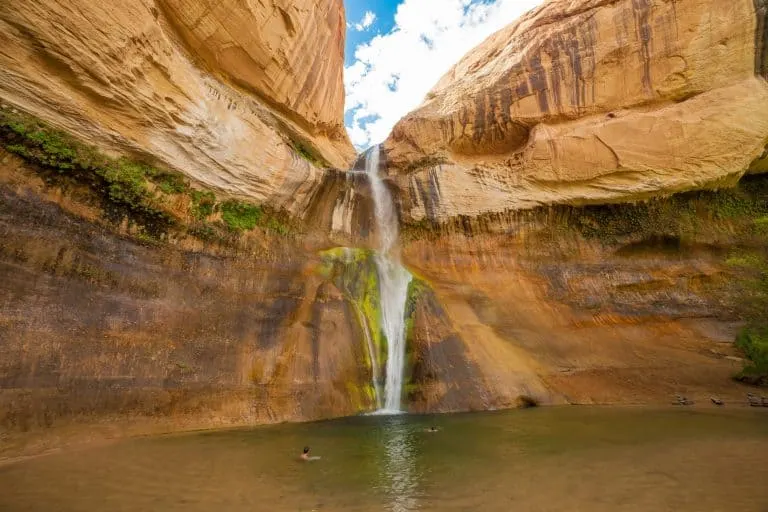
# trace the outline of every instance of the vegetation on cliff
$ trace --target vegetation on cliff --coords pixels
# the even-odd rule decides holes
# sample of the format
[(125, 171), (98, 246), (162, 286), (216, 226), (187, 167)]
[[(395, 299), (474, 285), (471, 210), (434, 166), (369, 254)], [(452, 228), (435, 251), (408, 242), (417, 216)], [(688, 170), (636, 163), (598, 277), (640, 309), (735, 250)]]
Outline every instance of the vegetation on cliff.
[[(732, 255), (728, 260), (728, 264), (742, 269), (745, 273), (742, 279), (742, 296), (741, 304), (747, 324), (738, 335), (736, 342), (737, 347), (741, 349), (749, 362), (736, 378), (741, 381), (755, 385), (768, 386), (768, 233), (766, 235), (767, 242), (765, 246), (749, 251), (740, 251)], [(764, 231), (764, 218), (759, 218), (755, 223), (756, 229), (760, 232)]]
[(367, 355), (365, 363), (368, 368), (372, 369), (374, 363), (378, 363), (379, 374), (383, 374), (387, 353), (387, 340), (382, 325), (382, 318), (378, 274), (373, 252), (367, 249), (340, 247), (321, 252), (323, 264), (319, 272), (337, 287), (352, 306), (358, 318), (360, 331), (367, 331), (373, 344), (376, 355), (377, 361), (373, 361)]
[(689, 192), (632, 204), (548, 207), (525, 212), (511, 212), (474, 218), (460, 217), (449, 223), (439, 225), (426, 220), (406, 224), (402, 231), (404, 237), (410, 239), (432, 238), (455, 232), (467, 236), (492, 232), (524, 232), (526, 242), (538, 247), (543, 244), (557, 247), (569, 239), (602, 245), (603, 249), (630, 256), (634, 252), (652, 247), (674, 255), (698, 248), (722, 255), (723, 271), (732, 284), (733, 296), (721, 298), (745, 324), (736, 343), (750, 363), (736, 378), (745, 382), (768, 385), (768, 175), (751, 175), (743, 178), (736, 187), (717, 190)]
[(83, 143), (66, 132), (52, 128), (40, 120), (14, 110), (6, 108), (0, 110), (0, 145), (7, 151), (20, 157), (33, 166), (48, 185), (61, 188), (65, 192), (76, 187), (86, 187), (101, 206), (107, 220), (116, 224), (125, 220), (139, 228), (133, 232), (141, 241), (164, 240), (169, 233), (181, 233), (208, 241), (225, 242), (240, 233), (258, 228), (281, 235), (287, 235), (296, 229), (287, 214), (263, 206), (236, 200), (220, 201), (213, 192), (195, 189), (186, 178), (179, 173), (161, 168), (137, 158), (111, 158), (95, 147)]
[(417, 313), (420, 301), (436, 301), (434, 293), (428, 283), (415, 275), (409, 284), (405, 307), (405, 326), (406, 358), (404, 374), (406, 378), (403, 392), (407, 400), (414, 401), (423, 397), (420, 395), (423, 382), (417, 382), (414, 376), (420, 372), (416, 370), (420, 363), (419, 356), (422, 351), (418, 351), (415, 329)]

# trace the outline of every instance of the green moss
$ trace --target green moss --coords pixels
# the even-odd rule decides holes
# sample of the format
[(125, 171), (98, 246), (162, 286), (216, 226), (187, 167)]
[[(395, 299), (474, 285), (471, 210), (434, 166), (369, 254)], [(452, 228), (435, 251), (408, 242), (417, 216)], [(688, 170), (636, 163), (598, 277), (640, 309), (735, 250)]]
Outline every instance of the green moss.
[(739, 333), (735, 345), (740, 348), (749, 362), (741, 373), (735, 377), (739, 380), (752, 384), (768, 386), (768, 244), (763, 244), (761, 253), (756, 249), (751, 252), (739, 253), (728, 258), (728, 263), (739, 269), (741, 278), (740, 299), (740, 311), (748, 325)]
[[(138, 160), (127, 158), (114, 159), (102, 154), (97, 148), (82, 143), (66, 133), (55, 129), (28, 115), (0, 108), (0, 145), (33, 165), (47, 183), (66, 190), (74, 185), (86, 186), (100, 202), (108, 220), (118, 223), (127, 218), (131, 223), (139, 225), (140, 241), (159, 240), (171, 229), (182, 230), (182, 219), (170, 208), (169, 196), (184, 195), (189, 197), (189, 212), (196, 222), (185, 231), (206, 241), (224, 240), (218, 229), (205, 221), (216, 211), (217, 199), (213, 192), (192, 190), (188, 181), (179, 173), (158, 168)], [(221, 204), (223, 223), (232, 231), (238, 233), (260, 226), (269, 231), (286, 236), (295, 230), (288, 215), (277, 211), (266, 213), (263, 207), (235, 200)]]
[(291, 227), (275, 217), (270, 217), (266, 224), (266, 229), (278, 234), (285, 236), (289, 235), (291, 232)]
[(259, 222), (264, 212), (257, 206), (239, 201), (231, 200), (221, 204), (221, 216), (228, 228), (234, 231), (249, 231), (259, 225)]
[(502, 214), (493, 214), (472, 218), (460, 216), (452, 220), (447, 227), (426, 219), (406, 223), (400, 231), (405, 240), (423, 240), (439, 236), (444, 228), (459, 229), (470, 236), (475, 228), (482, 230), (485, 223), (492, 227), (521, 220), (527, 225), (537, 226), (536, 238), (556, 240), (568, 236), (580, 236), (588, 240), (596, 240), (606, 245), (623, 245), (629, 241), (655, 237), (674, 237), (685, 243), (696, 240), (729, 239), (768, 235), (768, 175), (745, 176), (735, 187), (718, 190), (688, 192), (631, 204), (572, 206), (554, 206), (523, 212), (509, 212)]
[(750, 327), (743, 330), (739, 335), (736, 342), (737, 347), (742, 350), (745, 355), (750, 362), (736, 377), (739, 380), (752, 384), (768, 386), (768, 328), (763, 327)]
[(417, 400), (420, 392), (422, 383), (413, 381), (417, 366), (420, 354), (416, 349), (417, 345), (417, 341), (415, 337), (415, 328), (416, 314), (418, 309), (419, 303), (426, 300), (430, 300), (430, 296), (433, 292), (431, 287), (428, 282), (421, 278), (414, 276), (409, 285), (406, 301), (405, 313), (405, 331), (406, 349), (404, 374), (406, 378), (404, 389), (404, 397), (408, 400)]
[(719, 232), (729, 236), (749, 236), (760, 219), (768, 214), (768, 180), (761, 178), (749, 178), (741, 181), (737, 187), (715, 191), (702, 191), (678, 194), (668, 198), (658, 199), (631, 205), (608, 205), (566, 209), (567, 213), (564, 217), (570, 225), (587, 238), (596, 238), (608, 244), (618, 242), (627, 237), (673, 236), (683, 240), (694, 240), (701, 232), (714, 233)]
[(308, 143), (299, 140), (291, 139), (288, 144), (297, 155), (316, 167), (321, 168), (328, 168), (332, 166)]
[(31, 117), (2, 110), (0, 114), (0, 141), (5, 149), (23, 158), (40, 169), (44, 179), (51, 184), (64, 187), (68, 184), (86, 185), (100, 198), (109, 217), (115, 221), (126, 217), (143, 227), (155, 237), (168, 230), (176, 221), (171, 214), (162, 207), (155, 194), (147, 186), (149, 177), (169, 175), (142, 163), (125, 159), (112, 159), (101, 154), (94, 148), (81, 143), (65, 133), (54, 129)]
[(292, 230), (290, 225), (282, 220), (277, 214), (268, 215), (262, 207), (249, 203), (234, 200), (230, 200), (221, 204), (222, 219), (229, 229), (238, 232), (251, 230), (259, 226), (265, 229), (281, 235), (286, 236), (290, 234)]
[[(368, 329), (382, 372), (387, 354), (387, 342), (382, 325), (378, 270), (374, 258), (374, 252), (364, 249), (357, 249), (338, 247), (320, 253), (323, 263), (318, 271), (322, 275), (328, 279), (343, 293), (345, 297), (364, 318), (360, 323), (361, 329)], [(370, 359), (366, 359), (367, 364), (371, 364)]]
[(185, 193), (189, 191), (189, 184), (185, 178), (180, 174), (169, 172), (158, 172), (150, 175), (150, 179), (154, 182), (163, 193), (169, 195)]
[(216, 204), (216, 197), (214, 193), (209, 191), (192, 190), (190, 193), (191, 201), (192, 205), (191, 212), (194, 217), (199, 220), (203, 220), (209, 217), (214, 213)]
[(409, 284), (406, 301), (405, 314), (406, 318), (411, 317), (415, 315), (417, 303), (423, 294), (431, 291), (431, 288), (427, 282), (422, 279), (414, 276)]
[(762, 264), (762, 258), (759, 254), (747, 252), (732, 252), (726, 261), (726, 264), (733, 267), (754, 268)]
[(764, 216), (758, 218), (754, 221), (755, 229), (758, 235), (764, 236), (768, 236), (768, 216)]

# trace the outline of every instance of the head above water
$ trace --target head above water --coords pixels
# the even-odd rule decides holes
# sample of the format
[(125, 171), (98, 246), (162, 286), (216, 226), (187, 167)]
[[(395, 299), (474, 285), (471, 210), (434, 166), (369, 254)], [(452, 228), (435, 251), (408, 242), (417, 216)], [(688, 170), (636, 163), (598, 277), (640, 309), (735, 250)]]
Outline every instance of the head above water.
[(303, 450), (304, 455), (305, 454), (308, 454), (310, 452), (310, 448), (309, 446), (305, 446)]

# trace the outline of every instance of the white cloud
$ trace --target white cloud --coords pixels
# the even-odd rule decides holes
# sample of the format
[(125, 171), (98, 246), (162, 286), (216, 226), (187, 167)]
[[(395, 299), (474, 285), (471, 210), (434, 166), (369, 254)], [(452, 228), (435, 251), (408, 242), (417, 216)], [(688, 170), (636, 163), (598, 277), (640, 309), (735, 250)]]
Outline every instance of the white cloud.
[(542, 2), (542, 0), (440, 0), (437, 8), (435, 0), (404, 0), (398, 7), (393, 30), (386, 34), (374, 37), (371, 41), (356, 48), (354, 63), (345, 69), (346, 111), (353, 113), (353, 122), (347, 128), (353, 143), (361, 149), (373, 143), (380, 143), (386, 138), (397, 121), (420, 104), (427, 93), (448, 70), (466, 53), (490, 35), (513, 21), (524, 13)]
[(347, 27), (360, 32), (365, 31), (373, 25), (377, 18), (376, 14), (371, 11), (366, 11), (362, 19), (359, 23), (349, 24), (348, 22)]

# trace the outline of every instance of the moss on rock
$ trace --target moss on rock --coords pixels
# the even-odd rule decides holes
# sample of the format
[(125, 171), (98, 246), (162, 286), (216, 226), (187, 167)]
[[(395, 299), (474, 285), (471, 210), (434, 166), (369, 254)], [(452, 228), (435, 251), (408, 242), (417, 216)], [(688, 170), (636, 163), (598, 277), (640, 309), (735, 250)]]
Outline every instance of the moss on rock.
[[(33, 117), (15, 110), (4, 108), (0, 110), (0, 147), (22, 158), (34, 168), (48, 185), (58, 187), (65, 191), (73, 186), (85, 186), (100, 203), (107, 220), (117, 224), (125, 220), (139, 227), (136, 237), (142, 242), (161, 240), (171, 231), (184, 233), (205, 241), (228, 241), (227, 231), (237, 234), (258, 228), (284, 236), (296, 231), (296, 225), (287, 214), (245, 201), (231, 200), (220, 202), (212, 191), (195, 190), (182, 174), (156, 166), (140, 159), (124, 157), (112, 158), (102, 153), (98, 148), (84, 143), (66, 132), (56, 129)], [(212, 219), (219, 209), (222, 213), (221, 220)], [(184, 197), (183, 201), (169, 201), (175, 197)], [(183, 212), (183, 204), (189, 205)]]
[[(350, 302), (357, 313), (363, 317), (358, 319), (360, 329), (368, 331), (375, 349), (379, 365), (379, 373), (383, 374), (387, 351), (387, 340), (382, 327), (382, 319), (378, 270), (374, 258), (374, 253), (366, 249), (339, 247), (320, 252), (323, 263), (318, 271), (321, 275), (332, 282), (343, 294), (346, 300)], [(365, 364), (370, 370), (373, 363), (366, 350)]]

